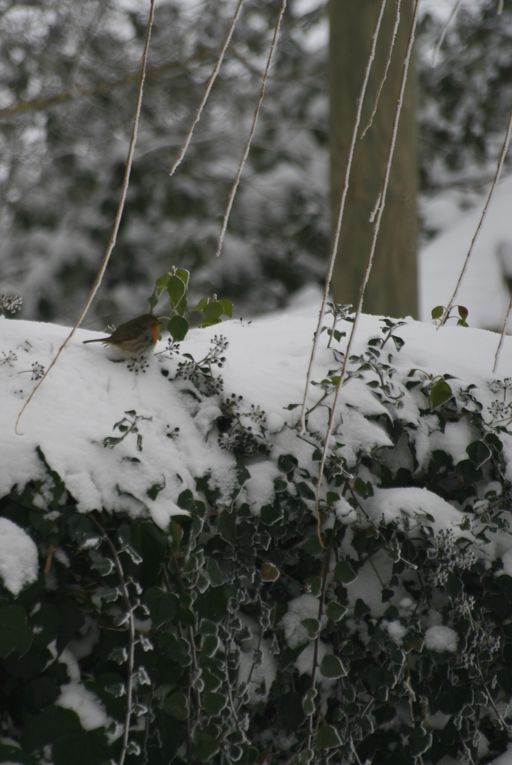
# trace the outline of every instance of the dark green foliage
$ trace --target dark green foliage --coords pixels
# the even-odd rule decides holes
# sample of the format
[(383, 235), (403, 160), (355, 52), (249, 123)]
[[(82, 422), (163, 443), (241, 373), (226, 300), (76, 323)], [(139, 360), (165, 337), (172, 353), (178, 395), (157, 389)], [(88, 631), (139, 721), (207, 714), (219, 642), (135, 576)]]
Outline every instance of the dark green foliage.
[[(372, 763), (386, 765), (440, 762), (445, 757), (477, 763), (507, 748), (505, 709), (512, 692), (512, 588), (491, 545), (508, 527), (510, 489), (504, 453), (510, 420), (510, 380), (494, 381), (488, 390), (416, 369), (400, 368), (400, 324), (387, 320), (360, 355), (353, 357), (348, 378), (371, 391), (385, 409), (370, 419), (389, 436), (391, 446), (360, 445), (352, 454), (343, 451), (346, 433), (343, 423), (334, 435), (335, 451), (325, 461), (325, 491), (320, 495), (321, 541), (313, 514), (322, 437), (313, 426), (322, 407), (313, 405), (307, 415), (311, 460), (273, 447), (264, 413), (237, 397), (214, 392), (231, 427), (252, 427), (265, 446), (250, 456), (235, 448), (232, 490), (222, 496), (211, 474), (197, 477), (195, 489), (182, 491), (177, 504), (189, 514), (174, 517), (165, 531), (146, 517), (129, 518), (115, 511), (79, 514), (62, 481), (45, 460), (48, 478), (2, 498), (0, 514), (26, 530), (38, 547), (41, 567), (38, 579), (16, 597), (0, 588), (0, 762), (102, 765), (110, 761), (153, 765), (240, 764)], [(426, 489), (460, 511), (460, 525), (452, 526), (428, 506), (383, 516), (382, 491)], [(273, 495), (261, 509), (248, 504), (245, 489), (255, 460), (272, 460), (277, 470)], [(68, 703), (70, 686), (94, 698), (103, 711), (94, 724)], [(442, 439), (449, 428), (459, 428), (462, 447), (456, 456)], [(338, 366), (315, 391), (327, 407)], [(437, 447), (421, 455), (416, 436), (426, 426)], [(333, 326), (330, 333), (334, 362), (342, 361)], [(435, 628), (448, 628), (445, 641), (436, 644)]]

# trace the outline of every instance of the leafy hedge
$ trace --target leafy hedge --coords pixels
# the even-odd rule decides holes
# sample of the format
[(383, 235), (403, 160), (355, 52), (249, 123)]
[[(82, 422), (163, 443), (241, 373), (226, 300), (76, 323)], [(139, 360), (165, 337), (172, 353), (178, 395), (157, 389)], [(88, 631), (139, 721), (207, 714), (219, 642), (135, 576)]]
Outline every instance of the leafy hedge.
[[(37, 544), (40, 566), (38, 579), (15, 596), (6, 588), (0, 589), (0, 762), (99, 765), (106, 762), (192, 765), (196, 763), (378, 763), (382, 765), (437, 763), (448, 755), (458, 762), (482, 762), (505, 749), (510, 736), (507, 704), (512, 693), (512, 567), (504, 568), (509, 536), (510, 485), (504, 453), (512, 419), (511, 380), (492, 382), (489, 390), (417, 369), (401, 368), (399, 324), (387, 320), (362, 354), (351, 358), (349, 377), (364, 382), (379, 406), (367, 418), (389, 445), (349, 445), (347, 418), (340, 420), (326, 464), (321, 506), (322, 540), (318, 536), (313, 510), (321, 442), (321, 423), (336, 383), (343, 333), (335, 319), (351, 317), (333, 307), (334, 323), (329, 332), (334, 368), (318, 385), (318, 403), (308, 413), (308, 431), (288, 453), (275, 447), (260, 410), (253, 419), (237, 415), (236, 400), (214, 385), (196, 392), (217, 399), (223, 414), (218, 423), (220, 445), (233, 450), (236, 479), (228, 496), (220, 492), (212, 475), (197, 476), (195, 491), (182, 491), (178, 504), (190, 514), (175, 517), (165, 533), (148, 518), (127, 518), (112, 507), (81, 515), (60, 477), (47, 464), (47, 480), (15, 489), (0, 502), (0, 514), (22, 528)], [(244, 489), (255, 468), (267, 459), (277, 468), (272, 499), (256, 509)], [(387, 497), (400, 497), (403, 491), (403, 508), (391, 512)], [(442, 516), (449, 503), (457, 524)]]

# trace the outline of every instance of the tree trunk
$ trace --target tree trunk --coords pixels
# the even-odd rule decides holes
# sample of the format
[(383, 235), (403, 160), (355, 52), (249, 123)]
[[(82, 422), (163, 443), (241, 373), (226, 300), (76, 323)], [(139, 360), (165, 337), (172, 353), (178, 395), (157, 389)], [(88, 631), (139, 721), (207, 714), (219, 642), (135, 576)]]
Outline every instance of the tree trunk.
[[(370, 219), (382, 187), (412, 18), (413, 4), (407, 0), (401, 3), (401, 19), (390, 65), (373, 122), (364, 139), (359, 138), (371, 116), (385, 69), (396, 16), (396, 1), (388, 0), (363, 108), (360, 132), (357, 139), (332, 288), (335, 302), (357, 304), (374, 231)], [(417, 182), (415, 85), (414, 68), (409, 71), (387, 197), (375, 254), (374, 264), (365, 295), (364, 310), (369, 313), (397, 316), (417, 315), (417, 288), (416, 245), (417, 227), (416, 194)], [(334, 233), (344, 180), (359, 94), (362, 85), (380, 7), (379, 0), (330, 0), (331, 197), (332, 229)]]

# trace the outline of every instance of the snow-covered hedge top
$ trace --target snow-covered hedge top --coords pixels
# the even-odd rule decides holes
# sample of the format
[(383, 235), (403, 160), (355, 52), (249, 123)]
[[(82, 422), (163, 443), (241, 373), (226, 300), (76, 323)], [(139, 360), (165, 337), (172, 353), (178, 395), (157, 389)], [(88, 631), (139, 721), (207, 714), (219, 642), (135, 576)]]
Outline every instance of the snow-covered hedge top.
[[(234, 461), (232, 455), (218, 445), (219, 396), (201, 396), (186, 379), (174, 380), (180, 360), (186, 352), (199, 360), (207, 354), (213, 336), (219, 334), (219, 327), (192, 331), (171, 359), (165, 351), (165, 341), (161, 341), (147, 367), (112, 362), (101, 346), (83, 346), (81, 341), (92, 334), (79, 330), (21, 420), (21, 436), (15, 433), (14, 421), (41, 368), (46, 367), (68, 330), (51, 324), (0, 319), (0, 374), (3, 392), (0, 405), (0, 447), (4, 464), (0, 477), (0, 496), (46, 473), (35, 447), (40, 448), (49, 466), (61, 476), (83, 512), (102, 507), (123, 510), (135, 515), (149, 511), (155, 522), (164, 529), (172, 515), (180, 512), (176, 498), (185, 489), (194, 487), (194, 477), (211, 470), (221, 490), (230, 491)], [(305, 457), (309, 450), (293, 428), (298, 419), (298, 409), (287, 410), (288, 405), (301, 402), (316, 316), (311, 309), (266, 317), (251, 322), (229, 321), (220, 326), (228, 342), (223, 369), (215, 374), (224, 378), (224, 397), (243, 396), (239, 409), (243, 418), (256, 405), (265, 413), (264, 431), (272, 438), (274, 455), (292, 452)], [(496, 396), (484, 385), (490, 376), (497, 342), (496, 334), (480, 330), (444, 327), (438, 330), (432, 325), (411, 321), (394, 332), (406, 342), (399, 354), (392, 348), (397, 375), (405, 378), (411, 369), (418, 369), (433, 379), (447, 372), (455, 378), (453, 387), (475, 384), (489, 402)], [(392, 445), (383, 427), (369, 420), (387, 411), (363, 380), (351, 378), (342, 391), (339, 420), (344, 445), (340, 453), (350, 461), (362, 444), (368, 452), (375, 446)], [(432, 436), (430, 419), (420, 412), (420, 404), (412, 391), (401, 398), (396, 416), (416, 424), (416, 453), (421, 461), (427, 460), (432, 450), (441, 446), (459, 460), (467, 444), (467, 423), (448, 424), (444, 432)], [(273, 468), (261, 463), (254, 466), (248, 490), (251, 503), (262, 505), (272, 490)], [(378, 317), (362, 316), (353, 353), (361, 354), (369, 338), (381, 332)], [(322, 381), (334, 366), (331, 350), (320, 347), (312, 380)], [(511, 342), (506, 339), (499, 370), (500, 376), (512, 376)], [(104, 439), (119, 437), (124, 433), (112, 426), (124, 419), (127, 428), (135, 421), (136, 432), (131, 432), (117, 445)], [(325, 427), (325, 411), (315, 411), (311, 418), (312, 429)], [(318, 399), (318, 388), (312, 386), (308, 400), (310, 406)]]

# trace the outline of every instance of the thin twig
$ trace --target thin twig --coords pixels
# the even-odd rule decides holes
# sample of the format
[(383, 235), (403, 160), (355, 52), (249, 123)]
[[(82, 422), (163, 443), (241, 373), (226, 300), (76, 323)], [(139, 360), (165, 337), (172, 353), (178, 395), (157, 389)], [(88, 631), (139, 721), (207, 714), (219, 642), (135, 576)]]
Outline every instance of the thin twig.
[(493, 370), (492, 370), (495, 375), (497, 367), (499, 358), (504, 340), (505, 335), (509, 317), (512, 310), (512, 294), (511, 296), (508, 305), (504, 321), (502, 327), (499, 342), (496, 351), (494, 361)]
[(371, 49), (367, 64), (363, 82), (357, 103), (356, 114), (345, 174), (344, 185), (340, 201), (334, 238), (330, 258), (316, 329), (313, 336), (313, 342), (306, 377), (300, 416), (300, 434), (304, 433), (306, 429), (306, 400), (322, 324), (325, 313), (325, 309), (331, 285), (334, 267), (337, 255), (349, 186), (355, 148), (358, 133), (361, 119), (363, 105), (371, 70), (375, 57), (376, 47), (387, 0), (383, 0), (373, 36)]
[(502, 15), (504, 8), (504, 0), (498, 0), (498, 4), (497, 13), (498, 15)]
[(315, 514), (319, 538), (321, 540), (320, 494), (331, 434), (333, 429), (336, 409), (340, 391), (346, 377), (348, 363), (352, 346), (363, 305), (365, 293), (372, 269), (382, 219), (385, 207), (400, 118), (403, 104), (404, 96), (413, 48), (419, 4), (419, 0), (415, 0), (412, 20), (406, 53), (404, 58), (401, 84), (394, 119), (386, 167), (385, 175), (381, 192), (381, 201), (376, 218), (368, 261), (351, 330), (349, 335), (344, 357), (337, 384), (326, 430), (315, 493)]
[(120, 196), (111, 234), (92, 287), (82, 308), (78, 319), (58, 350), (41, 379), (37, 382), (29, 396), (18, 414), (15, 425), (15, 433), (20, 434), (18, 427), (23, 413), (40, 387), (47, 378), (49, 373), (55, 365), (64, 349), (82, 323), (93, 300), (100, 286), (116, 242), (117, 236), (125, 205), (137, 136), (142, 103), (144, 85), (156, 0), (149, 0), (150, 4), (149, 14), (145, 32), (144, 43), (140, 71), (136, 105)]
[(361, 135), (362, 140), (372, 125), (377, 112), (380, 99), (390, 66), (393, 52), (395, 46), (398, 29), (400, 21), (401, 0), (397, 0), (395, 22), (387, 59), (382, 79), (379, 86), (374, 106), (368, 123)]
[(287, 0), (282, 0), (280, 9), (277, 17), (272, 39), (263, 76), (259, 97), (254, 113), (249, 135), (246, 144), (229, 196), (223, 220), (215, 257), (219, 257), (222, 251), (226, 232), (231, 212), (242, 174), (244, 168), (249, 154), (259, 115), (264, 98), (272, 61), (276, 48), (282, 21), (287, 5)]
[(456, 0), (448, 19), (443, 27), (442, 31), (433, 53), (432, 62), (432, 67), (436, 66), (439, 53), (442, 46), (446, 37), (447, 32), (450, 25), (456, 16), (462, 3), (462, 0)]
[(512, 109), (509, 114), (507, 127), (505, 136), (494, 176), (478, 223), (470, 244), (468, 252), (458, 278), (452, 295), (446, 307), (438, 327), (443, 326), (446, 322), (450, 312), (453, 307), (456, 296), (463, 278), (466, 271), (477, 240), (479, 235), (494, 193), (495, 189), (500, 178), (512, 135)]
[(176, 159), (171, 168), (169, 175), (172, 177), (183, 160), (191, 142), (196, 127), (200, 120), (211, 91), (219, 73), (226, 53), (230, 43), (241, 12), (244, 0), (239, 0), (226, 38), (209, 79), (206, 86), (204, 94), (188, 132), (185, 140)]

